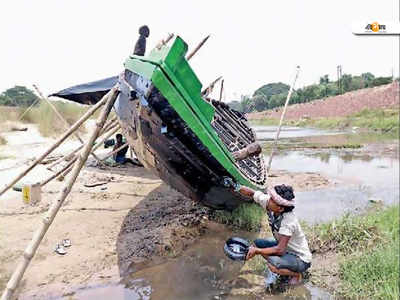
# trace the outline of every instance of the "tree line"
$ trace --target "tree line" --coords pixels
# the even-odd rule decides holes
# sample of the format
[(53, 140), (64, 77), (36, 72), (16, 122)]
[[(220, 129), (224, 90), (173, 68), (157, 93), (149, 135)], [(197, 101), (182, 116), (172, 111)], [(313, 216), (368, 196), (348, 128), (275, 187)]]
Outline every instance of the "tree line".
[(20, 106), (27, 107), (34, 103), (38, 98), (34, 93), (33, 91), (29, 89), (24, 86), (15, 86), (15, 87), (7, 89), (7, 90), (0, 94), (0, 105), (7, 106)]
[[(291, 97), (290, 102), (291, 104), (308, 102), (317, 99), (321, 99), (342, 94), (346, 92), (387, 84), (392, 82), (392, 77), (375, 77), (371, 72), (361, 74), (360, 76), (353, 76), (350, 74), (343, 74), (339, 80), (335, 81), (330, 81), (328, 74), (320, 77), (319, 84), (313, 84), (294, 90)], [(283, 106), (286, 100), (290, 87), (289, 85), (281, 82), (265, 84), (255, 91), (252, 96), (241, 96), (241, 101), (233, 101), (227, 104), (232, 108), (245, 113), (257, 111), (262, 111), (278, 107)]]

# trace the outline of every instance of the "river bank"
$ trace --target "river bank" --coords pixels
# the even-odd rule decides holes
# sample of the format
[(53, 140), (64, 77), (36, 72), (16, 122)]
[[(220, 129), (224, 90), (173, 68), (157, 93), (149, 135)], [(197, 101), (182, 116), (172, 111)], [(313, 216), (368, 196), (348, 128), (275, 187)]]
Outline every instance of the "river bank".
[[(212, 211), (189, 200), (167, 186), (143, 168), (135, 167), (109, 167), (101, 169), (93, 166), (89, 162), (27, 271), (19, 291), (19, 299), (87, 299), (91, 298), (106, 299), (108, 294), (117, 299), (158, 299), (169, 295), (171, 299), (293, 299), (301, 297), (308, 299), (332, 299), (336, 295), (331, 291), (341, 284), (339, 257), (340, 253), (327, 251), (315, 254), (309, 283), (295, 289), (274, 294), (265, 293), (263, 286), (262, 261), (255, 265), (233, 263), (223, 254), (222, 245), (227, 238), (233, 235), (243, 236), (251, 239), (268, 234), (266, 224), (262, 225), (260, 233), (250, 233), (215, 223)], [(371, 201), (381, 201), (387, 204), (398, 202), (398, 181), (394, 175), (398, 173), (398, 144), (392, 140), (360, 140), (361, 147), (349, 149), (333, 146), (347, 141), (345, 135), (329, 132), (320, 132), (285, 129), (282, 134), (292, 135), (281, 140), (289, 146), (280, 151), (274, 159), (269, 179), (271, 185), (286, 183), (293, 186), (300, 204), (296, 209), (299, 218), (311, 225), (333, 220), (347, 213), (355, 215), (365, 211)], [(0, 286), (5, 284), (44, 212), (60, 186), (61, 182), (54, 182), (44, 189), (42, 204), (37, 207), (27, 207), (22, 204), (21, 194), (10, 190), (0, 208), (0, 228), (8, 228), (1, 231)], [(33, 145), (21, 145), (20, 133), (14, 133), (5, 149), (15, 158), (0, 161), (0, 176), (5, 179), (10, 172), (16, 172), (28, 158), (26, 151), (21, 152), (21, 147), (34, 149), (35, 153), (51, 141), (47, 139), (33, 138)], [(64, 238), (70, 238), (73, 244), (64, 257), (54, 253), (54, 246)], [(303, 139), (310, 143), (331, 144), (330, 148), (297, 148)], [(44, 167), (33, 176), (47, 176)], [(84, 186), (96, 182), (105, 183), (96, 187)], [(270, 151), (266, 145), (263, 150), (267, 159)], [(273, 134), (276, 129), (267, 129)], [(271, 139), (266, 137), (266, 144)]]

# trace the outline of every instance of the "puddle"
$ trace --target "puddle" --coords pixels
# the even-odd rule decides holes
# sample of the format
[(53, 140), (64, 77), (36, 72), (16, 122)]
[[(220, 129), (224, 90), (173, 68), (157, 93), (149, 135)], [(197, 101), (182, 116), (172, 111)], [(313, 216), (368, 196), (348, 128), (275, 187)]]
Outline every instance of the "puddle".
[[(243, 296), (235, 294), (234, 290), (242, 288), (251, 288), (255, 283), (244, 279), (238, 280), (238, 276), (242, 273), (243, 263), (232, 261), (226, 257), (223, 251), (224, 242), (233, 235), (243, 237), (252, 240), (256, 237), (257, 233), (239, 232), (233, 233), (223, 225), (217, 224), (211, 224), (209, 233), (204, 237), (199, 239), (196, 244), (185, 251), (182, 255), (177, 258), (171, 259), (168, 262), (139, 271), (128, 276), (123, 281), (128, 288), (137, 290), (137, 286), (134, 282), (147, 282), (151, 290), (151, 299), (184, 299), (191, 300), (228, 299), (232, 300), (241, 299), (259, 299), (259, 297), (249, 295)], [(277, 300), (292, 299), (329, 299), (329, 294), (317, 288), (307, 284), (307, 285), (296, 288), (287, 293), (276, 295), (271, 295), (265, 294), (265, 299)], [(146, 298), (125, 298), (128, 299), (148, 299)]]
[(334, 299), (329, 293), (308, 283), (275, 295), (265, 291), (262, 284), (241, 278), (237, 279), (241, 275), (245, 274), (249, 271), (242, 271), (243, 262), (235, 262), (227, 258), (223, 251), (224, 242), (231, 236), (238, 236), (253, 240), (258, 233), (240, 232), (234, 232), (220, 224), (210, 223), (209, 231), (207, 235), (199, 239), (195, 245), (187, 249), (183, 254), (176, 258), (170, 258), (167, 262), (147, 268), (131, 274), (126, 277), (119, 283), (86, 287), (64, 296), (50, 299), (65, 299), (84, 300), (91, 299), (104, 300), (108, 299), (119, 300), (173, 300), (177, 299), (194, 300), (231, 300), (260, 299), (260, 294), (239, 295), (235, 290), (255, 287), (263, 294), (263, 299), (276, 300), (302, 299), (303, 300)]

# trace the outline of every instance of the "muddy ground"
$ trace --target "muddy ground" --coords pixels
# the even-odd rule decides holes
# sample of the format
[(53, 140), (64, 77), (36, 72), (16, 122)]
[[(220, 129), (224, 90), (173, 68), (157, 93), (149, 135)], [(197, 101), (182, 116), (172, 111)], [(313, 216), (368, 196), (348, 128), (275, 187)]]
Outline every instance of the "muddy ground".
[[(45, 237), (25, 275), (19, 293), (22, 299), (34, 296), (68, 294), (70, 290), (79, 286), (104, 282), (116, 281), (125, 273), (139, 270), (147, 266), (165, 261), (168, 257), (175, 257), (191, 244), (201, 235), (207, 232), (209, 210), (201, 205), (195, 203), (168, 187), (142, 167), (109, 167), (101, 169), (93, 167), (86, 168), (79, 178), (66, 202)], [(42, 201), (39, 206), (30, 207), (23, 204), (20, 193), (6, 200), (14, 205), (3, 205), (0, 210), (0, 246), (1, 252), (0, 261), (1, 271), (0, 288), (2, 289), (38, 225), (41, 217), (57, 194), (62, 183), (55, 181), (44, 188)], [(270, 179), (274, 184), (281, 183), (291, 184), (298, 190), (308, 190), (329, 185), (330, 181), (318, 174), (290, 174), (283, 172), (276, 172)], [(67, 238), (73, 242), (66, 255), (62, 256), (53, 252), (56, 244)], [(93, 183), (105, 183), (95, 187), (84, 187)]]

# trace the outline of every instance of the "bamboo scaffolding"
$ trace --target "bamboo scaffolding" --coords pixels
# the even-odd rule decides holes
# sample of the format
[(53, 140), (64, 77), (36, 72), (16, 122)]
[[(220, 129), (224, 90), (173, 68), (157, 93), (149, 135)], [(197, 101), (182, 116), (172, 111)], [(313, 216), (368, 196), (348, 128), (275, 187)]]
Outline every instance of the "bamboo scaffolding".
[(0, 196), (3, 194), (23, 177), (27, 175), (30, 171), (53, 151), (63, 142), (76, 130), (100, 107), (106, 102), (108, 98), (111, 94), (111, 91), (105, 95), (100, 101), (89, 110), (67, 131), (60, 137), (59, 137), (57, 141), (37, 159), (27, 168), (22, 172), (14, 179), (0, 191)]
[(288, 93), (284, 108), (281, 115), (279, 126), (277, 131), (276, 136), (271, 152), (267, 168), (267, 173), (268, 175), (271, 167), (272, 159), (277, 147), (277, 143), (280, 133), (282, 124), (286, 111), (292, 93), (299, 74), (300, 68), (301, 67), (297, 66), (296, 71), (295, 77)]
[(199, 44), (191, 53), (187, 55), (186, 60), (189, 61), (200, 49), (209, 38), (211, 36), (209, 35), (203, 39)]
[[(44, 236), (52, 223), (64, 201), (68, 195), (92, 149), (94, 142), (97, 138), (116, 99), (118, 92), (115, 86), (111, 91), (104, 96), (102, 102), (106, 101), (106, 104), (96, 123), (96, 127), (74, 165), (73, 172), (67, 181), (61, 189), (57, 197), (53, 202), (46, 215), (42, 220), (42, 222), (33, 237), (31, 241), (24, 251), (23, 258), (12, 275), (2, 296), (1, 300), (10, 300), (13, 294), (21, 280), (29, 264), (36, 252)], [(74, 126), (75, 131), (78, 127)]]

